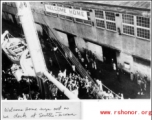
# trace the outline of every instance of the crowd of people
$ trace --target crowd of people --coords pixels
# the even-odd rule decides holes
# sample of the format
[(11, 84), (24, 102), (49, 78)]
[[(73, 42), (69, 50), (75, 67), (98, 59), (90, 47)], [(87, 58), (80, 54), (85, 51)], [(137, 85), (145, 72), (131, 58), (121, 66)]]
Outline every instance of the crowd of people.
[[(71, 65), (72, 69), (72, 71), (68, 71), (67, 73), (66, 69), (63, 73), (60, 69), (57, 77), (53, 74), (53, 70), (49, 73), (54, 77), (60, 82), (74, 94), (79, 98), (82, 99), (114, 99), (114, 98), (118, 99), (123, 98), (118, 95), (113, 94), (112, 90), (103, 89), (103, 86), (101, 80), (95, 78), (95, 80), (97, 84), (94, 84), (94, 82), (89, 80), (87, 76), (84, 78), (78, 74), (78, 70), (77, 72), (76, 69), (75, 65)], [(40, 94), (41, 94), (36, 78), (32, 77), (24, 76), (21, 77), (23, 78), (19, 81), (16, 80), (10, 70), (8, 71), (10, 72), (3, 71), (3, 98), (6, 99), (16, 99), (20, 100), (33, 99), (43, 99)], [(82, 65), (87, 71), (90, 75), (91, 74), (95, 73), (97, 69), (96, 60), (97, 59), (95, 55), (90, 51), (85, 49), (83, 51), (85, 52), (80, 52), (78, 48), (75, 48), (75, 52), (74, 50), (73, 52), (79, 60)], [(48, 95), (47, 99), (67, 99), (67, 98), (54, 84), (50, 82), (47, 78), (43, 77), (42, 79), (45, 79), (48, 89), (50, 95)], [(56, 52), (59, 53), (58, 50), (59, 48), (53, 44), (52, 45), (52, 49), (51, 47), (52, 52)], [(55, 63), (52, 59), (48, 59), (51, 65)], [(10, 84), (13, 88), (8, 87)], [(12, 92), (10, 92), (6, 90), (10, 90)]]
[(138, 86), (138, 93), (136, 94), (140, 95), (144, 95), (144, 94), (147, 90), (147, 85), (148, 79), (146, 75), (145, 76), (141, 76), (139, 72), (137, 70), (135, 74), (134, 75), (131, 71), (130, 76), (131, 81), (136, 83)]
[[(84, 78), (80, 75), (76, 69), (76, 65), (71, 65), (72, 71), (68, 71), (68, 75), (66, 69), (62, 72), (60, 69), (57, 76), (55, 76), (54, 71), (50, 72), (50, 74), (54, 77), (79, 98), (82, 99), (123, 99), (124, 97), (122, 93), (115, 94), (115, 93), (102, 84), (102, 81), (95, 77), (97, 76), (93, 74), (98, 71), (97, 64), (97, 60), (96, 55), (89, 50), (83, 48), (81, 52), (76, 46), (74, 50), (75, 51), (72, 51), (82, 65), (90, 75), (94, 78), (94, 81), (90, 81), (87, 76)], [(3, 99), (16, 99), (20, 100), (33, 99), (43, 99), (41, 96), (41, 92), (37, 82), (36, 78), (27, 76), (22, 76), (22, 79), (19, 81), (16, 80), (10, 70), (6, 71), (3, 71), (3, 92)], [(54, 84), (45, 77), (41, 78), (44, 80), (45, 79), (46, 86), (48, 87), (49, 94), (47, 98), (45, 99), (68, 99)], [(134, 76), (131, 72), (131, 80), (135, 80), (136, 78), (137, 83), (139, 86), (139, 94), (143, 94), (143, 93), (146, 89), (146, 77), (142, 79), (142, 77), (140, 77), (138, 73)], [(117, 78), (120, 79), (120, 73), (117, 71), (122, 71), (116, 68), (116, 65), (112, 58), (112, 66), (111, 64), (112, 69), (116, 71)], [(59, 54), (59, 47), (53, 44), (52, 45), (51, 51)], [(55, 62), (50, 57), (49, 61), (52, 67)], [(46, 48), (45, 45), (41, 47), (45, 48), (44, 49)]]
[[(78, 59), (79, 61), (82, 65), (88, 72), (92, 77), (96, 79), (96, 75), (93, 74), (98, 72), (96, 71), (100, 71), (99, 70), (97, 67), (97, 58), (95, 54), (96, 53), (91, 52), (91, 51), (84, 48), (83, 47), (81, 52), (76, 46), (75, 49), (73, 52)], [(138, 87), (138, 91), (137, 94), (140, 95), (144, 95), (145, 92), (146, 94), (147, 87), (147, 83), (148, 79), (146, 75), (145, 76), (141, 76), (137, 70), (136, 73), (131, 72), (130, 75), (130, 80), (134, 82), (137, 86)], [(118, 62), (118, 66), (117, 68), (115, 61), (114, 63), (114, 59), (111, 59), (111, 67), (110, 69), (114, 70), (116, 74), (116, 80), (121, 83), (121, 75), (119, 75), (127, 72), (123, 71), (123, 65), (119, 63)], [(118, 93), (118, 95), (121, 97), (119, 98), (123, 98), (123, 94), (122, 93)], [(103, 60), (104, 62), (106, 58), (104, 56)], [(112, 92), (110, 91), (106, 92), (108, 93)], [(100, 82), (102, 81), (100, 80), (99, 80)]]
[(40, 99), (40, 90), (37, 84), (37, 81), (35, 77), (26, 76), (22, 76), (22, 79), (19, 81), (16, 79), (10, 69), (6, 70), (8, 71), (2, 71), (2, 99), (7, 100), (25, 100)]
[(88, 72), (90, 74), (96, 72), (97, 68), (96, 59), (97, 61), (97, 59), (94, 53), (91, 52), (91, 51), (84, 48), (83, 48), (82, 52), (83, 51), (82, 53), (77, 47), (75, 47), (75, 51), (72, 52), (76, 55), (75, 56), (79, 59), (79, 61), (82, 65)]
[[(51, 71), (50, 74), (54, 77), (73, 93), (75, 95), (79, 98), (82, 99), (122, 99), (118, 96), (113, 94), (112, 91), (104, 91), (103, 88), (102, 83), (97, 78), (96, 82), (98, 83), (97, 86), (91, 81), (90, 82), (86, 76), (86, 78), (82, 78), (79, 74), (71, 73), (68, 76), (65, 68), (65, 72), (59, 71), (58, 76), (53, 75), (53, 74)], [(2, 89), (2, 98), (5, 100), (29, 100), (39, 100), (43, 99), (40, 94), (41, 94), (40, 89), (38, 86), (38, 85), (37, 81), (35, 77), (23, 76), (22, 75), (22, 79), (19, 81), (14, 77), (11, 71), (12, 70), (4, 71), (3, 69), (2, 74), (3, 78), (2, 79), (3, 84)], [(47, 83), (49, 97), (44, 98), (46, 99), (68, 99), (52, 82), (45, 77), (43, 77), (43, 82)]]
[[(74, 94), (79, 98), (82, 99), (123, 99), (124, 97), (122, 93), (120, 93), (116, 94), (112, 91), (108, 89), (103, 85), (101, 80), (100, 80), (94, 76), (94, 81), (98, 84), (94, 84), (94, 82), (88, 80), (87, 76), (84, 78), (78, 74), (78, 70), (76, 73), (76, 67), (75, 65), (71, 65), (72, 69), (72, 71), (68, 71), (69, 75), (66, 75), (66, 70), (62, 73), (60, 69), (57, 77), (51, 72), (49, 73), (53, 76), (66, 87)], [(6, 99), (16, 99), (20, 100), (24, 99), (41, 99), (40, 94), (40, 90), (36, 82), (36, 78), (30, 78), (23, 76), (21, 81), (17, 81), (11, 73), (10, 69), (8, 72), (3, 71), (3, 98)], [(91, 76), (98, 70), (96, 61), (97, 61), (95, 54), (88, 50), (84, 49), (83, 48), (83, 52), (80, 52), (80, 51), (76, 46), (74, 51), (73, 52), (78, 59), (79, 61)], [(146, 85), (147, 77), (141, 77), (138, 72), (135, 74), (131, 73), (130, 78), (132, 81), (136, 81), (138, 86), (139, 86), (139, 90), (138, 94), (139, 94), (143, 95), (146, 90)], [(67, 99), (67, 97), (52, 83), (48, 80), (47, 81), (48, 86), (51, 96), (49, 99)], [(118, 79), (120, 79), (120, 75), (121, 69), (116, 69), (116, 66), (112, 64), (113, 69), (115, 70), (116, 70), (116, 75), (117, 75)], [(53, 46), (52, 50), (59, 53), (58, 50), (59, 49), (57, 46)], [(49, 61), (52, 64), (54, 64), (51, 58)], [(9, 86), (9, 88), (8, 90), (6, 90), (6, 86), (7, 87)], [(10, 88), (10, 86), (14, 86), (15, 84), (15, 87)], [(7, 91), (10, 90), (11, 90), (11, 92)]]
[[(78, 75), (74, 73), (70, 73), (68, 76), (66, 73), (66, 69), (62, 72), (63, 71), (59, 71), (59, 73), (57, 77), (50, 72), (50, 74), (54, 77), (67, 88), (75, 95), (79, 98), (82, 99), (123, 99), (123, 94), (118, 94), (120, 95), (113, 94), (113, 92), (109, 90), (107, 90), (107, 91), (103, 89), (103, 86), (101, 81), (97, 79), (96, 78), (97, 85), (93, 83), (94, 82), (88, 80), (88, 77), (84, 78), (82, 78), (78, 73)], [(63, 94), (59, 95), (60, 94), (60, 91), (57, 90), (60, 90), (56, 87), (55, 87), (49, 80), (47, 81), (51, 83), (51, 89), (52, 87), (51, 93), (54, 99), (64, 99), (66, 98)], [(58, 93), (59, 91), (59, 94)]]

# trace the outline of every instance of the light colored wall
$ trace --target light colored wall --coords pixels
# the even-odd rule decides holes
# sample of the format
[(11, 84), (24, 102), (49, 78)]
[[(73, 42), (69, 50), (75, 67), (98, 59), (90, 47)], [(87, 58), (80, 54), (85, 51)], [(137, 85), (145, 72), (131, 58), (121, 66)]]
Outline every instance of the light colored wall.
[(75, 37), (75, 41), (76, 45), (78, 48), (79, 49), (82, 51), (82, 48), (86, 48), (85, 49), (87, 48), (86, 43), (83, 39), (79, 37)]
[(125, 61), (126, 62), (130, 64), (130, 70), (126, 69), (123, 69), (128, 72), (133, 72), (134, 74), (137, 70), (139, 72), (141, 76), (147, 75), (149, 80), (151, 80), (151, 67), (149, 66), (144, 65), (136, 62), (133, 60), (133, 56), (130, 55), (122, 52), (119, 54), (117, 54), (117, 63), (121, 63), (123, 66)]
[(68, 39), (66, 34), (58, 31), (56, 31), (59, 37), (60, 37), (59, 41), (66, 46), (69, 47), (69, 44)]
[(151, 70), (150, 66), (147, 66), (134, 62), (134, 72), (137, 71), (142, 75), (144, 75), (142, 76), (146, 75), (149, 77), (147, 78), (151, 80)]
[(103, 61), (103, 56), (102, 47), (98, 45), (88, 42), (87, 43), (87, 49), (92, 51), (100, 61)]
[(129, 70), (127, 69), (123, 69), (128, 72), (132, 72), (133, 70), (133, 66), (134, 68), (133, 63), (133, 57), (131, 55), (121, 52), (117, 57), (117, 63), (121, 63), (124, 67), (124, 64), (125, 62), (130, 64), (130, 68)]

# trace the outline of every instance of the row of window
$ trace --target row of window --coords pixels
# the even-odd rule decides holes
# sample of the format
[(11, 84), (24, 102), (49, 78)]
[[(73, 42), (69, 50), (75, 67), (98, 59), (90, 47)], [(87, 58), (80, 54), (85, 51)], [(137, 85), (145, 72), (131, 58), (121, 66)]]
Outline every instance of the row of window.
[[(130, 15), (126, 14), (122, 14), (122, 28), (121, 28), (123, 33), (129, 35), (136, 36), (141, 38), (150, 39), (150, 18), (143, 17)], [(104, 28), (109, 29), (107, 30), (117, 31), (116, 26), (116, 14), (112, 12), (110, 12), (99, 10), (95, 10), (96, 24), (97, 27)], [(83, 23), (85, 24), (92, 25), (91, 17), (90, 16), (90, 12), (88, 8), (84, 8), (80, 9), (82, 8), (75, 6), (72, 8), (76, 9), (83, 10), (87, 11), (88, 16), (88, 20), (84, 20), (76, 18), (75, 17), (75, 21), (79, 23)], [(52, 13), (44, 12), (48, 15), (49, 15), (53, 16), (58, 17), (72, 21), (74, 20), (74, 18), (68, 16), (55, 14), (56, 13)], [(61, 5), (58, 4), (58, 6), (66, 7), (67, 8), (71, 8), (71, 6)]]
[(106, 12), (104, 13), (103, 11), (99, 10), (95, 10), (96, 24), (96, 26), (103, 28), (105, 28), (109, 30), (116, 31), (115, 14), (110, 12)]
[[(148, 18), (137, 16), (136, 17), (132, 15), (124, 14), (122, 14), (122, 32), (125, 34), (139, 37), (141, 38), (150, 39), (150, 18)], [(98, 27), (105, 28), (109, 30), (117, 31), (116, 30), (116, 25), (115, 21), (116, 17), (115, 13), (110, 12), (106, 12), (99, 10), (95, 10), (96, 24)]]

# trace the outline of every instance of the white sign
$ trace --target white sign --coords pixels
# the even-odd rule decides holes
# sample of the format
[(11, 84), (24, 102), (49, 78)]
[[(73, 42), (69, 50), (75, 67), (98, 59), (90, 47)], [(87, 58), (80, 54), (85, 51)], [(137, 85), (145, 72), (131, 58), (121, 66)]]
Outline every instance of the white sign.
[(130, 64), (126, 63), (124, 63), (124, 67), (129, 70), (130, 68)]
[(87, 13), (87, 11), (73, 9), (61, 7), (60, 6), (46, 5), (45, 4), (45, 8), (47, 12), (50, 12), (54, 13), (68, 16), (81, 19), (88, 20)]

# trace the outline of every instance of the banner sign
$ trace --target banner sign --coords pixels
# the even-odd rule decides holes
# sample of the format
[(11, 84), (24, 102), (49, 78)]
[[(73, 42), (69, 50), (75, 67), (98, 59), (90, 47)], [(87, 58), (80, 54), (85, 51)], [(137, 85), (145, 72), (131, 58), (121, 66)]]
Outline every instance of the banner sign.
[(63, 15), (67, 16), (81, 19), (88, 20), (87, 13), (87, 11), (73, 9), (61, 7), (60, 6), (46, 5), (45, 4), (45, 8), (47, 12), (50, 12)]

